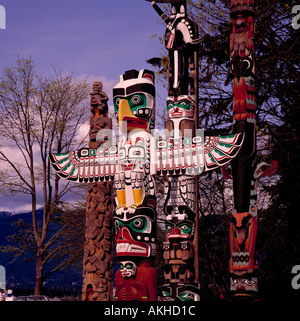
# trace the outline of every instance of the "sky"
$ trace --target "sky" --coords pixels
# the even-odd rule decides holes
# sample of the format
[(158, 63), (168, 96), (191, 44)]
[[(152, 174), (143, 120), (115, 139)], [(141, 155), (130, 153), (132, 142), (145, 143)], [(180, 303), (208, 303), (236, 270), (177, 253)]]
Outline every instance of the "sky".
[[(165, 30), (162, 24), (158, 23), (159, 17), (153, 9), (150, 2), (143, 0), (0, 0), (0, 5), (5, 7), (6, 15), (6, 29), (0, 29), (0, 70), (6, 67), (13, 66), (19, 56), (23, 58), (32, 56), (39, 73), (46, 76), (52, 74), (52, 64), (60, 66), (62, 70), (72, 72), (75, 79), (86, 80), (91, 83), (97, 80), (103, 81), (104, 90), (111, 99), (112, 89), (119, 81), (119, 75), (130, 69), (151, 69), (151, 65), (147, 64), (146, 60), (159, 55), (162, 50), (158, 40), (152, 37), (153, 33), (162, 36)], [(8, 198), (0, 195), (0, 210), (19, 211), (25, 209), (30, 209), (30, 199), (22, 195)]]

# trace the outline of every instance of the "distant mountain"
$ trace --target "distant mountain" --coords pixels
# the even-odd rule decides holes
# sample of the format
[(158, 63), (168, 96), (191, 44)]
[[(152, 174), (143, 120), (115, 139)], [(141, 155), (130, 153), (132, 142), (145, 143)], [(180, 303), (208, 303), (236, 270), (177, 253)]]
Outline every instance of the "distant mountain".
[[(26, 262), (20, 257), (14, 257), (13, 254), (0, 252), (0, 265), (4, 266), (6, 270), (6, 289), (13, 289), (15, 294), (21, 294), (29, 291), (32, 295), (35, 283), (35, 263)], [(82, 284), (82, 270), (75, 273), (71, 271), (62, 271), (58, 270), (52, 274), (45, 280), (44, 287), (46, 293), (50, 295), (68, 294), (72, 294), (76, 295), (80, 293)], [(32, 222), (32, 212), (16, 213), (6, 212), (2, 211), (0, 214), (0, 247), (8, 244), (7, 237), (16, 232), (16, 228), (12, 224), (22, 218), (26, 222)], [(37, 213), (38, 225), (42, 219), (43, 209), (38, 209)]]

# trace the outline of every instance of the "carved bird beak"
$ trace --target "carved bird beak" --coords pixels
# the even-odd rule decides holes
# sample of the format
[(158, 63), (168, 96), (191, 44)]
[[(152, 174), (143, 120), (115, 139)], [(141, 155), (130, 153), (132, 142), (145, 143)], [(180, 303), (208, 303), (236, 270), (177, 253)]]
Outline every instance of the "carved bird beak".
[(119, 109), (118, 116), (119, 126), (123, 134), (127, 129), (127, 133), (128, 132), (134, 129), (147, 129), (147, 120), (134, 116), (131, 111), (128, 100), (124, 99), (122, 99), (119, 104)]

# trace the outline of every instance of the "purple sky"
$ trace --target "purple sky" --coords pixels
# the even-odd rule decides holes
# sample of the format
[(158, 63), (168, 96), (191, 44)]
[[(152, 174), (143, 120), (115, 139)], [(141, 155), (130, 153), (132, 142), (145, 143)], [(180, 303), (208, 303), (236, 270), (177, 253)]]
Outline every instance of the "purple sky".
[(162, 35), (165, 27), (157, 23), (158, 17), (150, 3), (142, 0), (2, 0), (1, 4), (6, 8), (6, 30), (0, 30), (1, 47), (0, 56), (0, 66), (13, 65), (18, 54), (25, 56), (32, 55), (40, 71), (48, 74), (51, 69), (48, 63), (57, 63), (67, 70), (73, 71), (75, 75), (101, 75), (110, 80), (118, 79), (120, 72), (130, 68), (141, 69), (147, 67), (146, 60), (159, 54), (161, 46), (156, 39), (151, 39), (151, 35), (155, 33)]
[[(52, 74), (52, 68), (50, 64), (58, 64), (63, 70), (73, 72), (75, 78), (84, 79), (90, 82), (97, 80), (103, 81), (104, 89), (111, 99), (111, 89), (119, 80), (119, 75), (129, 69), (137, 69), (152, 68), (145, 60), (158, 55), (161, 51), (161, 46), (157, 39), (150, 39), (153, 34), (163, 35), (165, 27), (157, 22), (159, 18), (151, 6), (150, 2), (143, 0), (1, 0), (0, 4), (6, 8), (6, 30), (0, 30), (0, 69), (14, 65), (18, 55), (25, 57), (32, 55), (38, 71), (46, 76)], [(19, 210), (29, 208), (30, 199), (21, 194), (14, 197), (7, 198), (0, 195), (0, 210)], [(157, 88), (162, 96), (166, 90)]]

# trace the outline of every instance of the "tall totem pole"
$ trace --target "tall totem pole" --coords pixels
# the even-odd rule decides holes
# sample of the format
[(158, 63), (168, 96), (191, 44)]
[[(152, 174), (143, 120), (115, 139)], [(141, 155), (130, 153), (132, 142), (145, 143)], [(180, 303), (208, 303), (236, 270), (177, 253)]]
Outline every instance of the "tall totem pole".
[(120, 81), (113, 89), (114, 108), (122, 136), (116, 147), (112, 142), (113, 131), (107, 131), (102, 135), (100, 129), (109, 129), (110, 122), (105, 115), (107, 111), (107, 97), (98, 83), (94, 84), (91, 102), (93, 115), (91, 123), (91, 142), (89, 147), (71, 152), (51, 155), (50, 160), (57, 175), (70, 181), (88, 183), (87, 194), (87, 225), (84, 261), (85, 270), (84, 289), (84, 298), (111, 300), (111, 220), (112, 210), (110, 201), (111, 193), (111, 185), (103, 185), (104, 182), (115, 181), (116, 197), (113, 221), (115, 234), (116, 254), (120, 267), (115, 277), (116, 292), (115, 299), (119, 301), (157, 301), (156, 271), (154, 267), (154, 257), (156, 253), (156, 200), (154, 175), (166, 176), (164, 214), (167, 239), (164, 243), (165, 281), (159, 300), (168, 301), (178, 300), (187, 301), (195, 301), (200, 300), (198, 270), (198, 197), (197, 176), (204, 172), (223, 166), (235, 157), (239, 151), (244, 139), (244, 134), (240, 133), (224, 136), (204, 136), (204, 130), (197, 130), (198, 82), (198, 51), (197, 47), (204, 38), (197, 38), (197, 27), (186, 15), (186, 2), (181, 0), (161, 1), (172, 3), (172, 15), (168, 19), (153, 0), (152, 5), (167, 24), (166, 39), (166, 47), (169, 52), (169, 86), (167, 103), (168, 115), (166, 137), (160, 137), (153, 131), (155, 122), (155, 97), (154, 72), (147, 70), (129, 70), (120, 76)]
[(153, 149), (154, 145), (153, 137), (150, 132), (154, 127), (155, 119), (155, 97), (154, 72), (147, 70), (129, 70), (120, 76), (120, 82), (113, 88), (113, 95), (115, 114), (123, 136), (118, 144), (118, 166), (115, 177), (116, 196), (116, 206), (114, 216), (116, 243), (116, 254), (119, 261), (120, 268), (116, 274), (116, 291), (115, 300), (120, 301), (156, 301), (157, 295), (157, 288), (156, 271), (154, 267), (154, 257), (156, 253), (156, 205), (155, 184), (153, 176), (155, 172), (155, 163), (153, 159), (154, 153)]
[[(87, 183), (86, 214), (86, 220), (85, 239), (83, 265), (83, 281), (82, 296), (83, 300), (90, 301), (112, 301), (113, 291), (112, 248), (113, 243), (112, 226), (113, 213), (112, 190), (112, 182), (94, 182), (92, 183)], [(92, 113), (89, 136), (90, 136), (89, 148), (97, 149), (106, 141), (99, 135), (103, 130), (112, 130), (112, 121), (108, 116), (108, 107), (107, 103), (108, 99), (107, 95), (102, 90), (103, 87), (101, 82), (94, 82), (91, 97), (90, 109)]]
[[(166, 125), (169, 146), (169, 150), (179, 151), (187, 140), (204, 142), (204, 154), (206, 158), (204, 169), (197, 174), (220, 166), (228, 155), (230, 148), (225, 151), (220, 145), (229, 147), (234, 141), (214, 145), (214, 137), (206, 137), (197, 130), (198, 126), (198, 58), (199, 44), (205, 40), (206, 35), (198, 39), (198, 26), (187, 17), (186, 0), (161, 0), (156, 2), (171, 3), (171, 16), (167, 17), (154, 0), (151, 4), (167, 25), (165, 36), (165, 45), (169, 53), (168, 77), (169, 81), (167, 103), (168, 119)], [(165, 275), (165, 282), (159, 300), (171, 300), (194, 301), (200, 300), (198, 240), (198, 178), (187, 172), (176, 172), (176, 163), (175, 169), (165, 180), (165, 199), (164, 210), (167, 239), (164, 243)], [(234, 143), (241, 144), (243, 136), (239, 136), (240, 141)], [(222, 149), (214, 150), (217, 145)], [(190, 153), (198, 154), (197, 150)]]
[[(105, 258), (111, 258), (112, 250), (107, 244), (99, 244), (102, 239), (111, 239), (111, 234), (107, 234), (104, 227), (110, 228), (113, 209), (107, 214), (107, 206), (98, 193), (98, 184), (105, 187), (102, 182), (115, 182), (116, 195), (114, 215), (114, 223), (116, 254), (120, 267), (115, 277), (116, 293), (114, 298), (118, 301), (155, 301), (157, 297), (156, 271), (154, 267), (154, 257), (156, 253), (156, 207), (155, 184), (153, 176), (156, 172), (156, 145), (150, 131), (154, 128), (155, 116), (155, 97), (154, 72), (145, 69), (140, 71), (130, 69), (120, 76), (120, 82), (113, 88), (113, 99), (115, 113), (122, 135), (116, 147), (112, 142), (113, 131), (106, 131), (104, 135), (100, 129), (96, 139), (107, 136), (107, 141), (105, 145), (95, 145), (72, 152), (61, 154), (52, 154), (50, 159), (57, 174), (61, 177), (72, 181), (88, 183), (87, 209), (88, 209), (86, 238), (88, 243), (85, 250), (84, 264), (91, 269), (84, 281), (84, 289), (89, 287), (89, 276), (93, 277), (102, 272), (98, 269), (107, 266)], [(102, 124), (95, 119), (93, 123), (95, 130), (99, 130)], [(106, 216), (102, 217), (98, 215), (98, 208), (105, 211)], [(112, 191), (106, 188), (107, 196), (111, 197)], [(102, 228), (102, 232), (97, 234), (97, 228)], [(92, 102), (96, 99), (97, 95), (92, 96)], [(97, 255), (97, 247), (101, 250)], [(98, 265), (93, 265), (95, 259)], [(94, 222), (90, 220), (95, 216)]]
[[(234, 196), (234, 207), (233, 214), (230, 225), (230, 248), (231, 256), (229, 265), (230, 275), (230, 287), (233, 298), (247, 298), (251, 299), (255, 298), (258, 290), (257, 275), (258, 266), (256, 245), (257, 231), (257, 178), (273, 174), (277, 168), (277, 161), (272, 161), (271, 165), (264, 162), (257, 164), (256, 145), (256, 102), (255, 95), (254, 18), (254, 0), (231, 0), (230, 9), (230, 14), (232, 21), (232, 33), (230, 36), (230, 51), (231, 71), (233, 86), (233, 133), (244, 133), (245, 137), (244, 142), (236, 158), (231, 162)], [(227, 173), (227, 177), (232, 176)]]
[[(178, 175), (168, 176), (165, 181), (165, 198), (164, 209), (167, 238), (163, 245), (165, 264), (165, 283), (162, 290), (161, 300), (172, 300), (176, 299), (196, 301), (200, 300), (200, 286), (198, 273), (199, 269), (198, 264), (198, 181), (196, 176)], [(176, 148), (183, 144), (183, 139), (190, 139), (195, 136), (198, 125), (198, 45), (203, 39), (198, 39), (198, 29), (196, 24), (187, 17), (186, 10), (186, 1), (171, 1), (156, 1), (171, 3), (171, 16), (167, 17), (153, 0), (151, 4), (167, 25), (165, 36), (165, 46), (169, 53), (168, 80), (168, 90), (167, 107), (168, 117), (166, 125), (166, 133), (172, 145)]]

